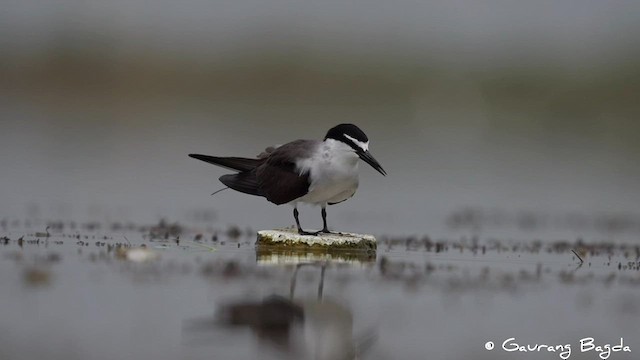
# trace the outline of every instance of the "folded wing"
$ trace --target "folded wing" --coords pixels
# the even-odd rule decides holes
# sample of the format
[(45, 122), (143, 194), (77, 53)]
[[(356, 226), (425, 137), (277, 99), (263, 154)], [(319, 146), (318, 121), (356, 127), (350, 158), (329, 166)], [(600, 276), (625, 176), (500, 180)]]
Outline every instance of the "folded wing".
[(219, 179), (223, 184), (234, 190), (251, 195), (262, 196), (271, 202), (279, 205), (290, 202), (307, 194), (309, 186), (309, 172), (300, 172), (296, 164), (297, 159), (308, 157), (318, 143), (311, 140), (297, 140), (278, 147), (269, 147), (255, 159), (236, 157), (219, 157), (197, 154), (189, 154), (190, 157), (232, 170), (238, 171), (239, 173), (223, 175)]
[(265, 162), (256, 168), (256, 174), (260, 184), (260, 188), (264, 196), (271, 202), (279, 205), (290, 202), (307, 194), (309, 187), (309, 172), (302, 172), (297, 168), (296, 159), (308, 157), (318, 143), (311, 140), (297, 140), (276, 148), (271, 151)]

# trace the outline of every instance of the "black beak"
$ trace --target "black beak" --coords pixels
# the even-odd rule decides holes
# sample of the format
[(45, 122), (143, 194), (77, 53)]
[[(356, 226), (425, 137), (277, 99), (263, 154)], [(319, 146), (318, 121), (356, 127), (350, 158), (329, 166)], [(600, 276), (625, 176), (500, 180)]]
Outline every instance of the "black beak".
[(368, 150), (366, 151), (358, 151), (357, 153), (360, 158), (367, 163), (384, 176), (388, 175), (387, 174), (386, 172), (379, 163), (371, 154)]

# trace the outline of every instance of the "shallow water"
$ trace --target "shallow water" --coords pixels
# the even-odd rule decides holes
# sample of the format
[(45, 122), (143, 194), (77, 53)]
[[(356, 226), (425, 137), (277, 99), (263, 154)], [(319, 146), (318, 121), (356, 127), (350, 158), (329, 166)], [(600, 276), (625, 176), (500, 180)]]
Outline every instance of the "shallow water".
[[(125, 358), (148, 359), (255, 359), (350, 358), (356, 352), (363, 359), (434, 359), (457, 358), (496, 359), (559, 359), (559, 353), (511, 353), (500, 348), (509, 337), (519, 344), (571, 345), (571, 359), (599, 359), (597, 352), (580, 352), (580, 340), (592, 336), (597, 344), (618, 344), (621, 337), (633, 352), (611, 353), (610, 359), (632, 359), (640, 349), (640, 331), (636, 324), (640, 310), (640, 248), (636, 245), (593, 244), (557, 241), (516, 241), (478, 238), (438, 239), (423, 237), (380, 237), (376, 258), (334, 255), (320, 260), (309, 254), (257, 254), (252, 233), (233, 228), (203, 228), (189, 224), (123, 225), (104, 222), (48, 224), (35, 221), (27, 228), (21, 222), (5, 223), (0, 248), (0, 357), (4, 359), (104, 359)], [(303, 314), (286, 329), (265, 325), (265, 318), (255, 314), (279, 314), (283, 308), (239, 312), (244, 315), (231, 321), (225, 313), (233, 304), (258, 305), (275, 294)], [(160, 257), (147, 260), (127, 259), (126, 253), (141, 246)], [(491, 352), (484, 348), (489, 340), (497, 345)]]

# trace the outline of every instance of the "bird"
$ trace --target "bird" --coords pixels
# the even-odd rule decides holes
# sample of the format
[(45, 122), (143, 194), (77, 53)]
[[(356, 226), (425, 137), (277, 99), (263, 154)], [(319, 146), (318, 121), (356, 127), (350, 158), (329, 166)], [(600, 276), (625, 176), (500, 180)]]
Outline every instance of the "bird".
[[(369, 140), (366, 134), (355, 124), (344, 123), (335, 126), (328, 130), (323, 140), (295, 140), (283, 145), (269, 147), (255, 158), (233, 157), (221, 157), (198, 154), (188, 154), (193, 158), (235, 171), (234, 173), (221, 176), (219, 180), (227, 187), (242, 193), (263, 197), (275, 205), (289, 204), (293, 206), (293, 214), (299, 235), (332, 234), (328, 227), (326, 207), (346, 201), (354, 195), (359, 185), (358, 168), (359, 160), (363, 160), (381, 174), (386, 177), (386, 172), (369, 150)], [(314, 232), (303, 230), (300, 224), (298, 206), (301, 203), (320, 206), (323, 223), (323, 229)]]

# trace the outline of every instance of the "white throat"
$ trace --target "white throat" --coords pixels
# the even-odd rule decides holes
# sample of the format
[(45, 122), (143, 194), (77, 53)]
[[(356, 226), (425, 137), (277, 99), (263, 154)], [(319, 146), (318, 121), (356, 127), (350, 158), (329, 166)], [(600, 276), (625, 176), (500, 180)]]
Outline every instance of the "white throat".
[(350, 146), (341, 141), (331, 139), (327, 139), (321, 144), (315, 157), (320, 158), (326, 167), (344, 166), (357, 166), (359, 158), (354, 149)]
[(319, 204), (334, 203), (342, 201), (352, 196), (358, 186), (358, 164), (359, 158), (355, 151), (348, 145), (340, 141), (332, 139), (327, 139), (319, 144), (312, 156), (297, 163), (297, 169), (302, 173), (308, 172), (310, 181), (309, 193), (298, 201)]

